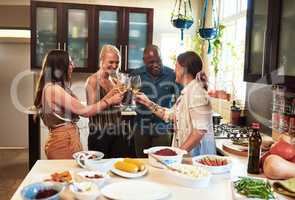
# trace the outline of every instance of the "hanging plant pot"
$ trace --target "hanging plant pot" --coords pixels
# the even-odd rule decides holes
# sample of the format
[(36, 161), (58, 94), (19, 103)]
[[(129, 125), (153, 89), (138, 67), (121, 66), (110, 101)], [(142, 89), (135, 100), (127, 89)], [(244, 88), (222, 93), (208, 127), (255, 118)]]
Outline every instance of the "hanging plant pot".
[(177, 28), (180, 29), (181, 33), (181, 42), (183, 45), (183, 41), (184, 29), (189, 29), (192, 25), (194, 23), (192, 15), (192, 9), (190, 0), (175, 0), (175, 3), (173, 11), (172, 10), (171, 21), (172, 25)]
[(173, 26), (180, 29), (188, 29), (192, 26), (193, 22), (193, 20), (178, 18), (174, 19), (172, 21)]
[(199, 30), (199, 34), (201, 38), (207, 40), (211, 40), (216, 38), (218, 33), (218, 28), (200, 28)]

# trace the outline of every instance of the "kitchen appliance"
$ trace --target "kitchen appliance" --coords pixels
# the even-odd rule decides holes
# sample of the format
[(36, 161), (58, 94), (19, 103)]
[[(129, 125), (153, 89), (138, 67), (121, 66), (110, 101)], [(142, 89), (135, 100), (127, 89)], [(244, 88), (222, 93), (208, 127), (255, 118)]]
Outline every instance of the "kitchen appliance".
[(234, 125), (227, 123), (223, 123), (218, 125), (218, 124), (213, 126), (214, 134), (215, 138), (224, 139), (228, 139), (237, 140), (243, 138), (248, 138), (252, 129), (249, 127), (243, 127)]

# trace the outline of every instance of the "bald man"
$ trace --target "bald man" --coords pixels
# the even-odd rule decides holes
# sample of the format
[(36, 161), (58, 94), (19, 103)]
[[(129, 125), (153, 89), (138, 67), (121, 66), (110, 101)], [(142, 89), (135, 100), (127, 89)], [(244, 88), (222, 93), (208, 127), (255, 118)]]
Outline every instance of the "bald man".
[[(172, 95), (178, 96), (180, 93), (180, 87), (175, 81), (175, 75), (174, 71), (170, 68), (163, 66), (159, 49), (156, 45), (150, 45), (145, 48), (143, 58), (144, 66), (132, 72), (141, 76), (142, 83), (141, 92), (145, 93), (150, 99), (161, 106), (166, 107), (171, 107), (171, 101)], [(142, 105), (138, 105), (137, 112), (136, 127), (134, 136), (135, 144), (135, 148), (137, 157), (144, 157), (147, 155), (143, 154), (143, 150), (155, 146), (171, 146), (172, 131), (171, 124), (165, 122), (154, 115), (146, 108)]]

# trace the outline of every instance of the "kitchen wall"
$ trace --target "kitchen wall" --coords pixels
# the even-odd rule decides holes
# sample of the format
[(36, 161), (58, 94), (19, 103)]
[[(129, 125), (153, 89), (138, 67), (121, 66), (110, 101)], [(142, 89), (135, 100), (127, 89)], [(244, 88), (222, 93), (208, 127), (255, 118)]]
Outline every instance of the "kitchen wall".
[[(11, 95), (12, 82), (16, 79), (17, 74), (26, 70), (30, 70), (30, 44), (28, 39), (4, 38), (0, 38), (0, 84), (1, 100), (0, 107), (1, 112), (0, 115), (1, 120), (0, 123), (1, 130), (0, 139), (0, 148), (15, 147), (20, 148), (27, 147), (28, 141), (28, 119), (26, 114), (16, 109), (15, 103), (17, 102), (25, 107), (32, 105), (33, 95), (33, 74), (27, 76), (18, 83), (14, 91), (16, 91), (17, 95), (13, 95), (13, 101)], [(28, 1), (8, 1), (2, 0), (0, 3), (0, 28), (19, 28), (28, 29), (30, 25), (30, 17), (29, 6), (27, 5)]]
[(1, 109), (0, 118), (1, 118), (0, 123), (1, 130), (0, 139), (0, 147), (27, 147), (28, 141), (28, 119), (26, 114), (16, 109), (15, 102), (19, 102), (22, 106), (27, 107), (32, 104), (33, 94), (33, 77), (34, 76), (30, 75), (21, 80), (17, 85), (14, 91), (18, 94), (11, 96), (11, 90), (13, 81), (19, 73), (30, 69), (30, 53), (30, 45), (27, 43), (0, 43), (0, 88), (1, 96), (0, 111)]

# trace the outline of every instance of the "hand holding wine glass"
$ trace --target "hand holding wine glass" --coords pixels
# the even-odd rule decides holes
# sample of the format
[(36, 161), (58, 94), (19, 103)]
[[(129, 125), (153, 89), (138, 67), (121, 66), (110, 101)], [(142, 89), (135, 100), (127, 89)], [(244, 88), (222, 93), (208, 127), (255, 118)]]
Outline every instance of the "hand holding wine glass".
[(141, 84), (141, 79), (139, 75), (135, 75), (137, 76), (132, 76), (130, 80), (131, 86), (132, 91), (135, 96), (140, 90)]

